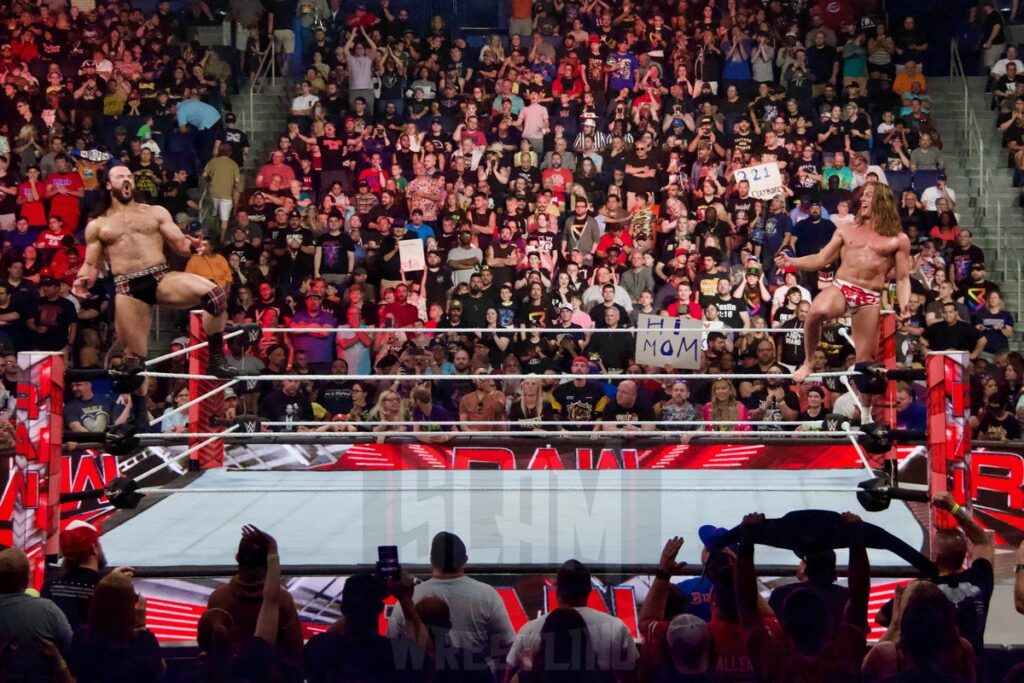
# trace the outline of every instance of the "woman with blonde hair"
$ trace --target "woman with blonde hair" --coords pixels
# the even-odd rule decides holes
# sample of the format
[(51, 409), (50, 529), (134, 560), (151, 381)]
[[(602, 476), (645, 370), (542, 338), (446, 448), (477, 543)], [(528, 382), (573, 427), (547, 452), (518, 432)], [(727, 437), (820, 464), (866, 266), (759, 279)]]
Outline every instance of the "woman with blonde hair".
[[(529, 428), (531, 422), (549, 422), (555, 419), (553, 407), (544, 395), (541, 377), (526, 377), (522, 382), (519, 397), (512, 403), (508, 418), (509, 422), (516, 423), (525, 423), (522, 427)], [(536, 425), (533, 431), (544, 431), (551, 428), (547, 425)]]
[(374, 406), (368, 414), (368, 421), (381, 423), (372, 426), (371, 431), (375, 432), (408, 431), (408, 427), (403, 425), (389, 424), (384, 423), (405, 422), (410, 420), (409, 410), (405, 403), (397, 392), (392, 389), (386, 389), (380, 393)]
[(745, 405), (737, 400), (737, 393), (735, 388), (729, 380), (720, 378), (714, 381), (711, 390), (711, 401), (703, 406), (702, 419), (709, 424), (704, 428), (708, 431), (751, 431), (750, 424), (729, 424), (737, 422), (748, 422), (749, 414)]
[(45, 154), (45, 149), (37, 140), (37, 129), (31, 124), (26, 124), (20, 128), (14, 142), (14, 151), (20, 156), (20, 170), (22, 176), (26, 175), (29, 167), (37, 165), (42, 156)]
[(483, 61), (485, 55), (489, 54), (495, 64), (499, 64), (505, 61), (505, 52), (501, 42), (500, 36), (496, 34), (492, 34), (488, 43), (482, 47), (479, 56), (479, 61)]

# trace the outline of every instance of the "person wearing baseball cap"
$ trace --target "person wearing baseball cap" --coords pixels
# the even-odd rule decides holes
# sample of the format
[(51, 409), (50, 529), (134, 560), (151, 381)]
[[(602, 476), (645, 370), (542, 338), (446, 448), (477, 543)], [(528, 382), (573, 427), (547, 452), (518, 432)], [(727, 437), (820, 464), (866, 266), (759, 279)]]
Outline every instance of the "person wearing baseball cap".
[[(676, 584), (686, 603), (686, 611), (697, 616), (707, 622), (711, 621), (711, 615), (713, 580), (705, 573), (700, 576), (687, 579)], [(718, 540), (727, 533), (727, 529), (710, 525), (703, 525), (698, 530), (698, 536), (702, 544), (701, 557), (702, 566), (707, 567), (711, 554), (711, 549)]]
[[(807, 403), (807, 409), (802, 411), (797, 420), (804, 422), (811, 422), (823, 419), (827, 412), (827, 406), (825, 405), (826, 393), (823, 387), (816, 385), (810, 385), (804, 391), (804, 397)], [(819, 427), (809, 427), (801, 424), (797, 431), (819, 431)]]
[(40, 596), (52, 600), (64, 613), (73, 629), (76, 629), (87, 620), (89, 603), (96, 585), (101, 579), (107, 564), (100, 542), (100, 530), (96, 526), (80, 520), (74, 520), (67, 525), (59, 535), (59, 546), (62, 559), (62, 569), (61, 573), (48, 579), (45, 583)]

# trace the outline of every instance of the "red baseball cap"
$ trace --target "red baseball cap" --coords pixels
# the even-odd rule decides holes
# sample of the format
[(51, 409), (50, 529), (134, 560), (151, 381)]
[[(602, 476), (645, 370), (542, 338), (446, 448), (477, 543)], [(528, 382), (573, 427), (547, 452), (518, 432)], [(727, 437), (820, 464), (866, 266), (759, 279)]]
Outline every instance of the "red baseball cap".
[(573, 364), (580, 362), (589, 365), (591, 361), (587, 357), (582, 355), (579, 355), (573, 358)]
[(99, 542), (100, 531), (96, 526), (80, 520), (74, 520), (61, 532), (59, 538), (60, 552), (65, 558), (78, 559), (84, 559), (93, 554), (95, 545)]

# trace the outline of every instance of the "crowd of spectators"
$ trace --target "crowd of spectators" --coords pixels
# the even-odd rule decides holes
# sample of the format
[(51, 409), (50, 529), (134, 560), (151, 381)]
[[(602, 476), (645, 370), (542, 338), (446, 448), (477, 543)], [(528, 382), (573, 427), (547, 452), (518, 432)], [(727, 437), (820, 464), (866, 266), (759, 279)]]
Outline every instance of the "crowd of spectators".
[[(118, 364), (109, 278), (98, 282), (90, 299), (76, 299), (68, 289), (83, 258), (82, 229), (102, 188), (102, 168), (116, 160), (132, 167), (141, 200), (165, 205), (182, 226), (194, 230), (204, 208), (212, 213), (202, 253), (175, 265), (230, 287), (232, 319), (306, 332), (267, 332), (256, 347), (231, 352), (248, 371), (381, 375), (644, 372), (634, 361), (634, 336), (605, 330), (637, 327), (641, 313), (706, 321), (711, 330), (701, 357), (703, 372), (788, 371), (804, 360), (800, 329), (807, 305), (829, 274), (779, 272), (771, 258), (782, 248), (813, 254), (841, 224), (856, 221), (859, 188), (873, 180), (892, 186), (914, 250), (912, 317), (899, 329), (898, 362), (917, 365), (925, 350), (963, 349), (973, 358), (977, 437), (1017, 439), (1024, 358), (1008, 351), (1014, 323), (969, 231), (957, 227), (956, 192), (947, 185), (923, 64), (932, 49), (912, 17), (885, 17), (868, 3), (713, 2), (666, 6), (512, 2), (509, 37), (491, 36), (478, 48), (437, 18), (419, 34), (404, 8), (268, 1), (196, 4), (178, 14), (164, 1), (147, 14), (129, 3), (17, 3), (1, 10), (0, 222), (6, 279), (0, 283), (0, 341), (7, 350), (62, 350), (80, 368)], [(642, 382), (624, 386), (469, 378), (462, 382), (251, 383), (239, 392), (237, 408), (272, 420), (337, 419), (349, 430), (384, 416), (426, 420), (434, 412), (464, 421), (561, 419), (574, 422), (717, 418), (769, 423), (836, 410), (856, 419), (856, 408), (813, 383), (796, 389), (779, 383)], [(230, 111), (232, 94), (272, 41), (295, 90), (286, 128), (264, 158)], [(238, 74), (220, 52), (185, 40), (188, 25), (209, 22), (223, 8), (237, 25)], [(1019, 107), (1008, 93), (1017, 61), (1012, 49), (992, 65), (995, 97), (1008, 108), (1010, 149)], [(119, 420), (118, 400), (107, 388), (79, 398), (95, 427)], [(736, 176), (736, 169), (775, 166), (782, 184), (774, 198)], [(817, 369), (845, 367), (852, 356), (842, 336), (815, 358)], [(154, 415), (182, 399), (180, 384), (153, 382)], [(422, 241), (423, 266), (412, 252), (399, 246), (405, 239)], [(202, 175), (211, 207), (199, 207), (196, 183)], [(429, 332), (434, 328), (492, 328), (493, 332)], [(417, 385), (431, 390), (426, 404), (412, 397)], [(183, 428), (172, 416), (161, 428)]]
[[(937, 532), (937, 578), (898, 583), (894, 599), (874, 619), (888, 629), (877, 643), (868, 646), (870, 570), (860, 518), (848, 512), (838, 517), (836, 536), (850, 538), (848, 581), (838, 582), (835, 550), (801, 551), (798, 574), (775, 581), (763, 598), (756, 574), (753, 541), (765, 515), (746, 515), (739, 537), (714, 526), (700, 527), (702, 575), (679, 582), (684, 564), (676, 561), (685, 539), (672, 537), (637, 585), (640, 640), (637, 644), (624, 621), (594, 607), (598, 585), (587, 566), (572, 558), (559, 567), (554, 586), (556, 603), (515, 632), (504, 602), (492, 585), (470, 576), (469, 551), (459, 535), (444, 531), (433, 537), (430, 552), (431, 577), (418, 583), (406, 574), (360, 574), (346, 578), (340, 598), (341, 619), (304, 643), (302, 623), (291, 594), (281, 586), (281, 564), (276, 539), (253, 527), (244, 527), (237, 551), (238, 574), (214, 589), (198, 624), (199, 657), (167, 669), (155, 637), (146, 627), (146, 599), (134, 590), (132, 568), (107, 569), (97, 528), (79, 521), (60, 534), (63, 567), (47, 580), (41, 595), (28, 591), (29, 561), (18, 549), (0, 551), (0, 671), (8, 680), (101, 682), (172, 681), (297, 681), (349, 683), (377, 681), (698, 683), (773, 681), (865, 682), (870, 681), (963, 683), (986, 680), (983, 646), (993, 585), (993, 542), (967, 512), (945, 493), (934, 496), (933, 506), (954, 518), (959, 528)], [(1009, 683), (1021, 680), (1020, 666), (1004, 680)], [(804, 511), (824, 519), (835, 513)]]
[[(104, 166), (117, 161), (131, 166), (141, 200), (164, 205), (186, 230), (210, 213), (202, 253), (174, 265), (229, 287), (231, 318), (304, 332), (267, 332), (252, 349), (232, 349), (233, 361), (254, 373), (418, 375), (423, 380), (251, 383), (239, 390), (231, 409), (278, 421), (338, 419), (337, 429), (375, 429), (382, 418), (518, 421), (626, 422), (640, 418), (746, 420), (768, 424), (831, 411), (857, 419), (857, 406), (812, 383), (760, 382), (644, 381), (624, 386), (476, 378), (471, 375), (661, 371), (635, 363), (635, 336), (607, 330), (637, 328), (643, 314), (704, 321), (710, 329), (700, 361), (704, 373), (789, 371), (804, 360), (800, 328), (810, 300), (830, 274), (779, 272), (772, 258), (781, 248), (811, 254), (859, 213), (859, 187), (874, 180), (891, 186), (914, 251), (912, 316), (898, 331), (898, 363), (919, 365), (926, 350), (962, 349), (972, 357), (976, 437), (1018, 439), (1024, 357), (1008, 349), (1014, 322), (969, 230), (957, 227), (957, 192), (946, 184), (942, 146), (922, 65), (932, 49), (913, 17), (884, 17), (871, 3), (699, 2), (684, 5), (512, 2), (509, 36), (491, 35), (480, 46), (436, 17), (427, 31), (416, 31), (405, 8), (268, 0), (264, 2), (194, 3), (182, 14), (163, 1), (146, 13), (129, 3), (16, 3), (0, 10), (0, 156), (0, 212), (5, 278), (0, 284), (0, 345), (9, 350), (63, 350), (77, 367), (104, 367), (121, 362), (109, 323), (114, 302), (109, 278), (101, 279), (88, 299), (76, 299), (68, 289), (83, 258), (82, 229), (102, 188)], [(291, 90), (288, 123), (271, 150), (255, 149), (231, 110), (232, 96), (272, 42)], [(185, 38), (189, 25), (214, 21), (223, 8), (235, 24), (239, 60)], [(99, 427), (121, 419), (118, 397), (94, 386), (82, 400)], [(853, 357), (842, 335), (815, 354), (815, 369), (845, 368)], [(770, 165), (782, 179), (775, 195), (736, 176), (737, 169)], [(182, 399), (180, 383), (152, 382), (154, 416)], [(1019, 110), (1003, 75), (994, 87), (1004, 106)], [(1014, 54), (992, 63), (1013, 81)], [(909, 415), (921, 404), (920, 387), (908, 387)], [(428, 382), (431, 374), (468, 375), (465, 381)], [(430, 332), (431, 328), (490, 328), (494, 332)], [(399, 247), (406, 240), (422, 241), (422, 266), (415, 249)], [(430, 391), (425, 404), (412, 396), (418, 385)], [(184, 428), (172, 415), (160, 428)]]

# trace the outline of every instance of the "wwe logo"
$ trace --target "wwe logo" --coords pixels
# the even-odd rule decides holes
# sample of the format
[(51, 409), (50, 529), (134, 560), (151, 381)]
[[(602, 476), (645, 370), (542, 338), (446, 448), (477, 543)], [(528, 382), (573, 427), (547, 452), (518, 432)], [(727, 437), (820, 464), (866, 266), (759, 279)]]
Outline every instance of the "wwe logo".
[(251, 434), (259, 432), (260, 421), (258, 417), (254, 416), (246, 415), (237, 418), (236, 423), (238, 426), (238, 430), (244, 433)]

